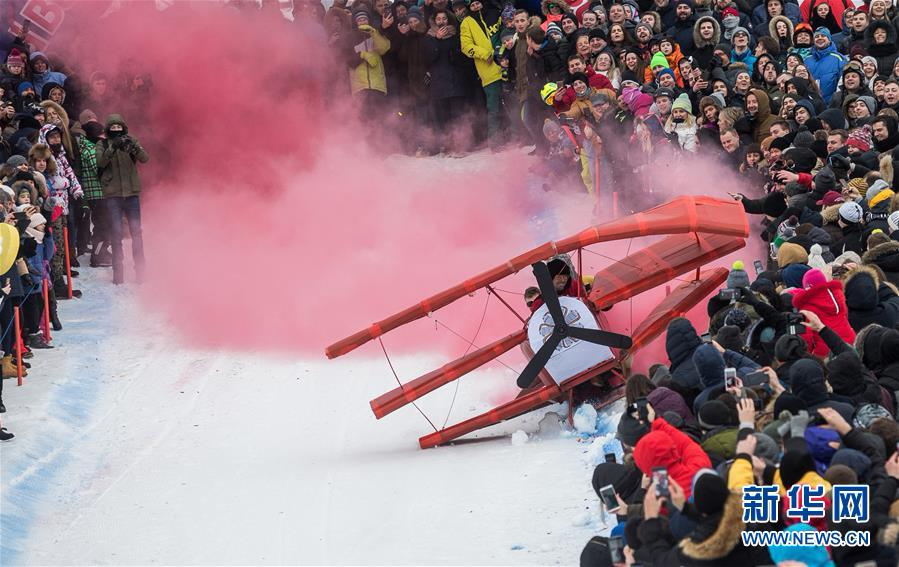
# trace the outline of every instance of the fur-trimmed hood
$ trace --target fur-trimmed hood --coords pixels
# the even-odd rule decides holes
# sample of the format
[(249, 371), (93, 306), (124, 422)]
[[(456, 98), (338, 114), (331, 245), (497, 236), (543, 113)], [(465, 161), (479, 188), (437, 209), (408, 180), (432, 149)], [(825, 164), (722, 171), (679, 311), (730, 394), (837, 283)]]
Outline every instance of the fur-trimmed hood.
[(555, 4), (561, 8), (563, 14), (572, 11), (570, 5), (566, 1), (562, 0), (541, 0), (541, 11), (544, 16), (549, 15), (549, 10), (547, 6), (551, 3)]
[[(698, 18), (693, 27), (693, 38), (694, 44), (697, 49), (701, 49), (709, 46), (713, 46), (719, 43), (721, 35), (720, 25), (716, 19), (710, 16), (703, 16)], [(699, 31), (700, 24), (704, 22), (711, 22), (714, 28), (713, 36), (710, 41), (704, 41), (701, 37)]]
[(708, 537), (701, 541), (696, 541), (692, 538), (686, 538), (678, 544), (682, 553), (691, 559), (709, 561), (722, 559), (729, 555), (741, 541), (740, 534), (745, 526), (742, 520), (742, 508), (740, 495), (732, 491), (726, 500), (724, 508), (714, 532)]
[[(899, 262), (899, 242), (895, 241), (891, 241), (878, 245), (864, 253), (861, 260), (866, 264), (877, 264), (883, 269), (880, 261), (888, 258), (894, 262)], [(899, 264), (895, 267), (899, 268)]]
[(842, 204), (837, 204), (822, 208), (821, 213), (820, 213), (824, 224), (836, 224), (838, 220), (839, 216), (839, 209)]
[(776, 40), (780, 40), (776, 33), (776, 23), (781, 20), (787, 24), (789, 34), (787, 39), (791, 42), (793, 36), (794, 26), (791, 20), (785, 16), (779, 15), (773, 18), (769, 21), (768, 26), (769, 35)]

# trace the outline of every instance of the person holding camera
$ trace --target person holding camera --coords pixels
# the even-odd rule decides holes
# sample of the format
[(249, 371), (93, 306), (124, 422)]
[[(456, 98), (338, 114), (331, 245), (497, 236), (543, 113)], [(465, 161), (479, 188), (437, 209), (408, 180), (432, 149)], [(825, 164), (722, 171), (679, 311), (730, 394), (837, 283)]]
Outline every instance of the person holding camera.
[(113, 284), (120, 284), (124, 282), (124, 263), (122, 243), (122, 218), (123, 214), (127, 217), (132, 243), (132, 252), (135, 270), (138, 281), (143, 280), (144, 266), (144, 258), (139, 197), (141, 186), (136, 163), (146, 163), (149, 159), (149, 155), (136, 139), (129, 135), (127, 125), (119, 114), (110, 114), (106, 121), (105, 138), (96, 143), (96, 162), (106, 207), (107, 227), (112, 248)]

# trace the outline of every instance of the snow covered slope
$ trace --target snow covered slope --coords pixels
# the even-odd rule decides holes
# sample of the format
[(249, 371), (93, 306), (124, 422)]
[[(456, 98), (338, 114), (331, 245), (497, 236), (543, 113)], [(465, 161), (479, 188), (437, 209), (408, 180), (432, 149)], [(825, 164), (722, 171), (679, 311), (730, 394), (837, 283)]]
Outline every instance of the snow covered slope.
[[(116, 289), (106, 282), (110, 274), (86, 269), (79, 281), (85, 298), (61, 303), (65, 331), (54, 334), (56, 349), (39, 353), (23, 388), (7, 380), (3, 397), (9, 410), (2, 422), (17, 438), (2, 446), (2, 542), (0, 564), (407, 564), (575, 564), (584, 542), (603, 527), (590, 484), (591, 462), (602, 457), (602, 448), (556, 432), (513, 444), (511, 434), (519, 429), (534, 433), (541, 415), (531, 415), (480, 433), (496, 439), (423, 451), (417, 448), (417, 437), (431, 429), (412, 406), (376, 421), (367, 401), (391, 387), (392, 377), (383, 359), (292, 359), (246, 353), (186, 351), (167, 333), (165, 324), (139, 311), (131, 288)], [(509, 376), (488, 371), (466, 377), (454, 406), (453, 422), (485, 409), (484, 396)], [(423, 400), (423, 408), (432, 418), (445, 416), (453, 391), (446, 387)], [(394, 359), (409, 372), (429, 369), (439, 360), (423, 356)]]

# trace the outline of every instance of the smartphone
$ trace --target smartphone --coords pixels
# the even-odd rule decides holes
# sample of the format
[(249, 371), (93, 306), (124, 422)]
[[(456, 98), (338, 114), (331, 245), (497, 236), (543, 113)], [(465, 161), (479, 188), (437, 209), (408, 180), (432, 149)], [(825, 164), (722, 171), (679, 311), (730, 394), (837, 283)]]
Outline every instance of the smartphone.
[(14, 216), (17, 221), (22, 221), (27, 220), (27, 218), (25, 212), (16, 212), (15, 211)]
[(670, 494), (668, 484), (668, 475), (667, 470), (663, 467), (657, 467), (652, 469), (652, 480), (655, 487), (656, 495), (659, 497), (669, 497)]
[(724, 375), (726, 388), (736, 387), (736, 381), (737, 373), (735, 368), (725, 368)]
[(606, 510), (611, 511), (616, 510), (619, 506), (616, 496), (616, 492), (613, 485), (606, 485), (600, 489), (599, 495)]
[(767, 373), (761, 370), (757, 370), (750, 373), (744, 376), (742, 380), (744, 386), (750, 387), (753, 386), (758, 386), (764, 384), (768, 382), (769, 378)]
[(612, 463), (616, 463), (617, 459), (615, 453), (606, 453), (604, 456), (605, 462)]
[(623, 550), (624, 546), (623, 538), (620, 536), (614, 536), (609, 538), (608, 543), (611, 561), (613, 564), (624, 563), (625, 559)]
[(756, 275), (757, 276), (763, 272), (764, 271), (762, 262), (759, 260), (755, 260), (753, 263), (755, 269)]

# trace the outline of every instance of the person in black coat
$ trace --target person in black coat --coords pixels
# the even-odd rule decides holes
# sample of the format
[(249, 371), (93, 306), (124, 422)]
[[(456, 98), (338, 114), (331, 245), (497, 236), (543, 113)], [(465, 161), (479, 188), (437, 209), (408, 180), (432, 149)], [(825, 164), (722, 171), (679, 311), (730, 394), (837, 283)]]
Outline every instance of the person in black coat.
[(666, 353), (670, 362), (670, 371), (673, 382), (688, 389), (697, 391), (701, 389), (699, 374), (692, 360), (694, 351), (703, 343), (690, 321), (681, 317), (673, 319), (668, 325), (666, 333), (665, 343)]
[(857, 333), (870, 324), (875, 323), (889, 329), (895, 328), (899, 319), (899, 297), (894, 286), (882, 281), (874, 268), (862, 266), (851, 273), (844, 281), (844, 287), (849, 323)]
[(884, 20), (874, 20), (868, 25), (865, 34), (867, 54), (877, 59), (878, 73), (885, 76), (890, 76), (893, 72), (893, 64), (899, 51), (899, 46), (897, 46), (897, 36), (896, 31), (888, 21)]
[(672, 2), (675, 12), (675, 20), (672, 26), (665, 31), (666, 35), (673, 38), (675, 42), (679, 45), (682, 53), (686, 56), (692, 55), (694, 48), (694, 40), (693, 31), (696, 20), (694, 14), (691, 0), (676, 0)]
[(793, 394), (806, 403), (810, 415), (814, 415), (817, 409), (826, 407), (836, 410), (846, 421), (851, 421), (855, 409), (849, 404), (834, 400), (828, 392), (824, 377), (824, 369), (818, 361), (809, 359), (804, 359), (796, 362), (790, 370), (790, 387)]
[(433, 23), (422, 41), (423, 57), (426, 68), (430, 105), (435, 134), (442, 138), (440, 145), (447, 149), (460, 149), (451, 147), (450, 138), (446, 137), (450, 126), (463, 114), (468, 93), (470, 61), (461, 51), (461, 46), (457, 28), (451, 24), (450, 14), (444, 10), (437, 10), (434, 15)]

